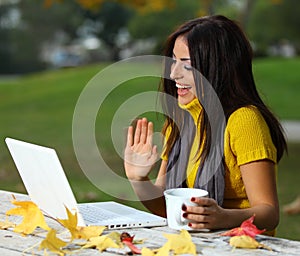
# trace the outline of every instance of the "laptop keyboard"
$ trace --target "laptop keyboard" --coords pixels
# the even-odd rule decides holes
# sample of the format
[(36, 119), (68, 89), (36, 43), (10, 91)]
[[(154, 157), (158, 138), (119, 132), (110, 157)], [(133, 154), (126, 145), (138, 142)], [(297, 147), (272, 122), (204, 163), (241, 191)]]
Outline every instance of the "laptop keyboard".
[(132, 227), (151, 226), (160, 225), (166, 225), (166, 220), (155, 215), (132, 208), (121, 204), (117, 204), (113, 202), (102, 202), (100, 203), (86, 203), (78, 205), (79, 211), (85, 221), (87, 225), (97, 225), (106, 226), (110, 229), (115, 229), (119, 228)]
[(120, 216), (112, 212), (104, 210), (94, 206), (86, 204), (80, 204), (79, 207), (80, 212), (82, 215), (85, 221), (92, 223), (96, 223), (100, 221), (110, 220), (113, 219), (120, 218)]

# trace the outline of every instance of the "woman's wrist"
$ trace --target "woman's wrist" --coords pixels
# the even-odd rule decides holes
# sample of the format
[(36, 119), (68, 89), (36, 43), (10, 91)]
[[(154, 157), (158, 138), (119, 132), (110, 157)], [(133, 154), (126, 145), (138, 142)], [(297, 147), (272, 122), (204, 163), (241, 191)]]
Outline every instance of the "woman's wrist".
[(224, 221), (224, 225), (222, 228), (228, 229), (226, 228), (232, 228), (240, 226), (243, 221), (251, 217), (253, 214), (248, 211), (248, 209), (224, 209), (223, 207), (223, 220), (225, 220), (227, 221)]
[(128, 180), (132, 183), (137, 182), (149, 181), (149, 180), (148, 176), (133, 176), (131, 177), (127, 176)]

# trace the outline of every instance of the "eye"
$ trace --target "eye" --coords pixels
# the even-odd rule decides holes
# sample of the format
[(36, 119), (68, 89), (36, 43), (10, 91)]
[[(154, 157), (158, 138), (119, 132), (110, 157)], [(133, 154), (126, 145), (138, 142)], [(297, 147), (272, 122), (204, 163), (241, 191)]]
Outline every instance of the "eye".
[(193, 67), (191, 65), (185, 64), (184, 67), (186, 70), (191, 71), (193, 70)]

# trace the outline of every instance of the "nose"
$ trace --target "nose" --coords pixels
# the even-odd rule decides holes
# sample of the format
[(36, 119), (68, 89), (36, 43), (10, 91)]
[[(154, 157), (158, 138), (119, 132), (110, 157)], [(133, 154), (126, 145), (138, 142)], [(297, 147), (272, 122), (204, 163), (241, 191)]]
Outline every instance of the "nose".
[(181, 78), (183, 78), (183, 66), (181, 62), (177, 61), (171, 65), (171, 69), (170, 78), (173, 80), (177, 80)]

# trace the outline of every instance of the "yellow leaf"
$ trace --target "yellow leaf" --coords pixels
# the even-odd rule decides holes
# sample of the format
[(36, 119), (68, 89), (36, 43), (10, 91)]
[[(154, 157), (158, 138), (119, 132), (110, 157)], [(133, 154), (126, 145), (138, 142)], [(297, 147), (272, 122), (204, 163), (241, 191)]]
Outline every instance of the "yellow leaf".
[(63, 255), (65, 254), (62, 248), (67, 245), (67, 243), (60, 239), (56, 237), (56, 231), (53, 229), (51, 229), (48, 233), (46, 237), (41, 243), (39, 249), (47, 249), (59, 255)]
[(141, 251), (141, 255), (144, 256), (154, 256), (155, 254), (153, 251), (148, 248), (144, 247), (143, 247)]
[(6, 212), (6, 215), (19, 215), (23, 216), (23, 220), (20, 224), (15, 227), (14, 232), (16, 232), (26, 234), (30, 234), (37, 228), (35, 227), (39, 227), (45, 230), (50, 230), (50, 229), (46, 222), (42, 212), (40, 210), (34, 202), (30, 201), (19, 201), (13, 200), (11, 203), (19, 207), (13, 208), (11, 209)]
[(82, 249), (95, 247), (101, 252), (108, 248), (120, 248), (120, 246), (115, 243), (112, 238), (111, 238), (106, 235), (102, 235), (102, 236), (95, 237), (91, 237), (89, 241), (81, 248), (84, 248)]
[(71, 232), (72, 235), (73, 233), (76, 229), (78, 221), (77, 217), (77, 213), (73, 214), (72, 213), (66, 206), (67, 217), (69, 218), (65, 219), (58, 219), (59, 222)]
[(65, 220), (59, 219), (58, 220), (64, 227), (68, 229), (71, 234), (73, 240), (74, 239), (85, 239), (87, 240), (91, 238), (91, 237), (95, 237), (101, 235), (103, 231), (106, 227), (102, 226), (93, 226), (81, 227), (77, 226), (78, 221), (77, 217), (77, 213), (73, 214), (72, 213), (68, 208), (66, 208), (68, 219)]
[(168, 240), (166, 244), (168, 245), (170, 250), (174, 251), (175, 254), (189, 254), (196, 255), (196, 247), (194, 243), (193, 244), (192, 239), (189, 233), (185, 230), (181, 230), (180, 234), (164, 234), (164, 235)]
[(5, 230), (9, 228), (15, 227), (16, 225), (15, 223), (11, 222), (7, 219), (4, 221), (0, 221), (0, 229)]
[(71, 238), (72, 240), (78, 238), (77, 228), (78, 218), (77, 220), (77, 215), (76, 211), (75, 214), (71, 214), (73, 213), (66, 207), (67, 217), (69, 218), (65, 219), (58, 219), (58, 220), (64, 227), (68, 229), (71, 235)]
[(89, 226), (85, 227), (77, 227), (76, 233), (75, 234), (75, 238), (84, 239), (89, 240), (90, 238), (100, 236), (102, 233), (106, 228), (105, 226)]
[(229, 242), (231, 246), (238, 248), (256, 249), (259, 248), (268, 248), (262, 244), (258, 242), (253, 238), (249, 236), (245, 235), (240, 235), (242, 236), (235, 236), (230, 238)]
[(158, 256), (162, 256), (169, 255), (171, 250), (170, 243), (166, 242), (168, 243), (165, 243), (162, 247), (157, 250), (156, 249), (156, 254), (154, 255)]
[(123, 245), (121, 241), (121, 234), (118, 232), (112, 232), (106, 235), (106, 236), (110, 238), (117, 244), (118, 244), (118, 246), (122, 247)]

